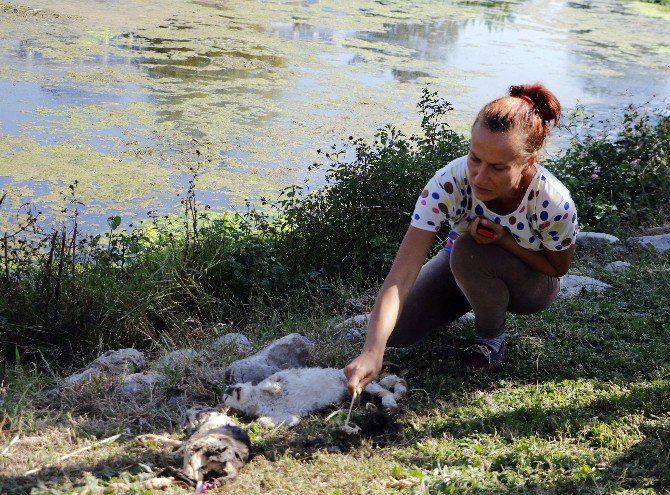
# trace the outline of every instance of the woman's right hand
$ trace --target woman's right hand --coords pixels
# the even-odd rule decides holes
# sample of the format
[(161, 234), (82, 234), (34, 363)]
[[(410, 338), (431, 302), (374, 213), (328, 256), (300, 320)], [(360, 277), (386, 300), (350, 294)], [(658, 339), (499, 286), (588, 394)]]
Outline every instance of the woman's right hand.
[(381, 370), (383, 362), (383, 353), (364, 350), (360, 355), (344, 368), (344, 372), (347, 379), (347, 387), (350, 394), (356, 393), (360, 394), (367, 384), (376, 378)]
[(347, 381), (347, 388), (351, 394), (360, 393), (366, 385), (376, 378), (381, 370), (386, 343), (396, 323), (404, 302), (412, 287), (430, 249), (434, 242), (436, 235), (434, 231), (428, 231), (410, 226), (401, 244), (390, 271), (381, 288), (371, 313), (369, 327), (361, 354), (348, 365), (344, 370)]

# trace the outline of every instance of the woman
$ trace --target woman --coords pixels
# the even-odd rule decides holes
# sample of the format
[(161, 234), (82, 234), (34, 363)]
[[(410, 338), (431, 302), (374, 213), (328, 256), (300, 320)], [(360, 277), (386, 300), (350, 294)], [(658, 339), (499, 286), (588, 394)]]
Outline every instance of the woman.
[[(550, 173), (535, 161), (552, 125), (559, 124), (560, 105), (556, 97), (541, 84), (511, 86), (508, 96), (491, 101), (479, 113), (472, 127), (470, 151), (438, 171), (428, 183), (417, 201), (410, 225), (374, 305), (363, 350), (345, 369), (350, 392), (359, 391), (379, 374), (386, 346), (403, 347), (416, 343), (431, 331), (453, 321), (472, 309), (475, 315), (475, 341), (464, 352), (464, 361), (469, 368), (493, 370), (503, 362), (506, 353), (504, 324), (507, 311), (520, 314), (535, 313), (547, 307), (557, 296), (560, 277), (566, 273), (572, 261), (578, 226), (575, 207), (568, 190)], [(448, 221), (451, 228), (445, 248), (422, 267), (441, 225)]]

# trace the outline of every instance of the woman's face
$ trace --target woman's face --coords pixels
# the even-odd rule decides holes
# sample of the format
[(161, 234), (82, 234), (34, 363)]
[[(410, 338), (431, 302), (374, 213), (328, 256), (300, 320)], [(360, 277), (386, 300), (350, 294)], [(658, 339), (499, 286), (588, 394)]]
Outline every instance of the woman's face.
[(506, 132), (492, 132), (478, 123), (472, 129), (470, 150), (467, 159), (468, 179), (477, 198), (484, 202), (495, 200), (504, 200), (516, 198), (521, 188), (526, 186), (523, 180), (530, 173), (534, 174), (533, 158), (527, 159), (523, 149), (523, 136), (520, 132), (513, 130)]

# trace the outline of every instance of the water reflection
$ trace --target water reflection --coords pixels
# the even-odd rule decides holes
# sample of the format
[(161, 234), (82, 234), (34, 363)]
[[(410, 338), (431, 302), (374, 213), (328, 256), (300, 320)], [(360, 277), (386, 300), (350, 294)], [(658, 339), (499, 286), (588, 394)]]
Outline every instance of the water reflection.
[(17, 48), (15, 53), (18, 58), (27, 63), (27, 67), (31, 67), (35, 61), (42, 61), (42, 54), (37, 48), (31, 40), (19, 40)]
[(270, 24), (269, 31), (277, 35), (280, 39), (296, 41), (333, 42), (333, 29), (322, 29), (303, 22), (283, 23), (274, 22)]
[[(192, 40), (150, 37), (131, 33), (124, 33), (115, 37), (114, 47), (142, 54), (134, 59), (133, 63), (138, 66), (142, 66), (154, 77), (166, 77), (180, 79), (184, 81), (203, 80), (230, 80), (243, 79), (254, 76), (254, 66), (247, 68), (241, 68), (226, 64), (226, 60), (231, 58), (266, 64), (272, 67), (285, 67), (287, 63), (286, 58), (272, 54), (247, 52), (240, 50), (227, 50), (212, 48), (200, 54), (195, 51), (192, 46)], [(162, 55), (153, 57), (151, 54)]]
[(583, 3), (573, 2), (574, 1), (570, 1), (566, 3), (567, 7), (578, 9), (590, 9), (592, 8), (591, 4), (587, 2)]
[(501, 29), (507, 24), (512, 24), (516, 22), (516, 14), (514, 9), (525, 0), (520, 0), (516, 2), (508, 1), (484, 0), (461, 0), (458, 4), (464, 7), (476, 8), (478, 15), (477, 19), (469, 19), (465, 21), (465, 25), (475, 22), (484, 24), (489, 29)]
[[(449, 47), (458, 40), (459, 28), (459, 22), (446, 19), (441, 21), (425, 24), (411, 24), (401, 23), (384, 25), (384, 31), (378, 32), (359, 32), (356, 36), (367, 41), (388, 43), (411, 49), (414, 57), (424, 60), (445, 60), (449, 58)], [(385, 52), (383, 48), (371, 49)]]

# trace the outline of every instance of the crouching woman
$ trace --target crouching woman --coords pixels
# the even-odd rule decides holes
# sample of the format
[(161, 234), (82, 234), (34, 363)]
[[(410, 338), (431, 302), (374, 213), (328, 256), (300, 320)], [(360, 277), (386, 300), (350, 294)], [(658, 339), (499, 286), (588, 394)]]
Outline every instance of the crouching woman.
[[(511, 86), (509, 95), (490, 102), (478, 114), (471, 131), (471, 145), (468, 155), (458, 158), (436, 172), (419, 197), (409, 226), (390, 271), (381, 288), (372, 311), (367, 337), (361, 354), (345, 368), (350, 392), (359, 391), (379, 374), (386, 346), (405, 347), (417, 342), (430, 332), (451, 322), (471, 310), (475, 313), (474, 343), (464, 351), (464, 363), (468, 368), (492, 370), (502, 364), (506, 354), (505, 333), (505, 313), (530, 314), (545, 309), (557, 296), (560, 277), (566, 273), (572, 261), (578, 227), (575, 206), (566, 187), (535, 160), (551, 128), (559, 122), (560, 105), (556, 97), (541, 84)], [(449, 222), (450, 230), (446, 245), (435, 257), (423, 264), (444, 222)]]

